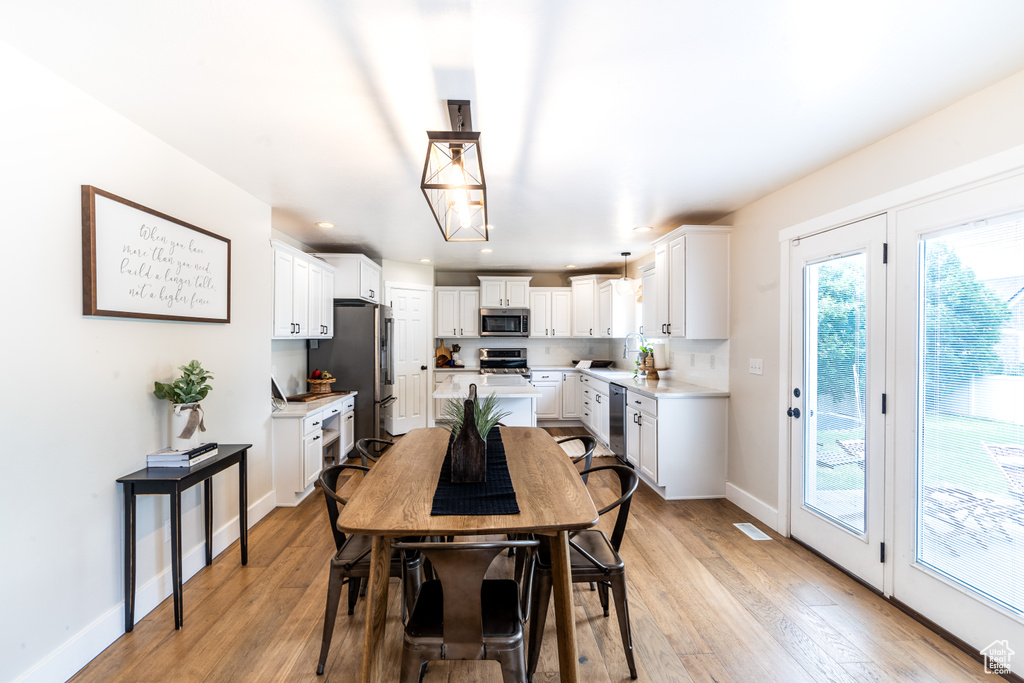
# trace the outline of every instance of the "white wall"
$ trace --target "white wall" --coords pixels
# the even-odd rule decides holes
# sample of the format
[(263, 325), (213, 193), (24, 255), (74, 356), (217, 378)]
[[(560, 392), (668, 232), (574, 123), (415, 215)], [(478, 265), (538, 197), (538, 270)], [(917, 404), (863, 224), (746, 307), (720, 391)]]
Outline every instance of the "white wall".
[(411, 263), (382, 259), (382, 278), (383, 282), (420, 285), (434, 287), (434, 267), (427, 264)]
[[(734, 226), (731, 257), (731, 303), (729, 453), (728, 477), (730, 484), (770, 507), (778, 507), (779, 377), (778, 373), (780, 313), (786, 304), (780, 301), (780, 261), (779, 232), (794, 225), (854, 205), (1024, 144), (1024, 72), (1019, 73), (722, 219), (720, 223)], [(748, 358), (763, 358), (764, 374), (759, 376), (748, 374)]]
[[(214, 373), (213, 390), (205, 402), (208, 441), (253, 443), (249, 460), (250, 525), (266, 512), (260, 501), (271, 499), (267, 370), (270, 365), (271, 301), (270, 208), (170, 147), (0, 42), (0, 186), (0, 221), (4, 244), (0, 283), (3, 293), (2, 475), (0, 495), (0, 680), (65, 680), (123, 632), (121, 489), (114, 479), (145, 466), (145, 453), (168, 445), (168, 404), (152, 396), (153, 380), (169, 381), (178, 366), (196, 358)], [(93, 185), (231, 239), (232, 292), (230, 324), (203, 324), (88, 317), (82, 315), (82, 255), (80, 186)], [(138, 506), (138, 617), (170, 593), (168, 544), (163, 541), (163, 522), (167, 517), (168, 497), (144, 496)], [(237, 537), (237, 490), (234, 470), (215, 477), (215, 552)], [(183, 542), (187, 574), (202, 563), (202, 508), (199, 488), (184, 496)]]

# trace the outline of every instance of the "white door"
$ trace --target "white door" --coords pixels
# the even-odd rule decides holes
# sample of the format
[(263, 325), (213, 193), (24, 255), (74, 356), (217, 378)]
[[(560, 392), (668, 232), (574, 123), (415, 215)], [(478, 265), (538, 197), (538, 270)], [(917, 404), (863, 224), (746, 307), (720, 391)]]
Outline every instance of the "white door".
[(1015, 674), (1024, 668), (1024, 483), (1024, 175), (985, 184), (894, 213), (896, 251), (894, 396), (895, 503), (893, 596), (984, 653), (1002, 646), (1017, 651), (1011, 667)]
[(529, 304), (529, 279), (520, 280), (514, 279), (506, 281), (505, 285), (506, 301), (507, 306), (513, 308), (526, 308)]
[(885, 375), (885, 267), (883, 256), (887, 218), (883, 215), (794, 241), (790, 248), (791, 288), (790, 308), (793, 375), (790, 382), (791, 468), (791, 535), (881, 590), (884, 576), (881, 551), (884, 528), (884, 429), (883, 398)]
[(394, 322), (393, 348), (395, 381), (393, 392), (397, 400), (386, 409), (385, 422), (386, 430), (393, 435), (405, 434), (412, 429), (427, 426), (428, 334), (428, 323), (430, 316), (428, 303), (432, 298), (429, 288), (410, 285), (403, 286), (386, 283), (385, 301), (392, 307)]

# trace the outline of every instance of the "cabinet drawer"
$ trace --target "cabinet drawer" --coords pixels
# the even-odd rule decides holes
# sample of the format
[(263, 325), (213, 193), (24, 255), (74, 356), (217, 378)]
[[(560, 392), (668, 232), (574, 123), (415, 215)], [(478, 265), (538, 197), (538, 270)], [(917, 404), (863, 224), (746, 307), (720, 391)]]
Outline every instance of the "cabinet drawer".
[(652, 416), (657, 416), (657, 400), (649, 397), (632, 392), (627, 392), (627, 405)]
[(591, 388), (584, 386), (581, 393), (585, 400), (590, 399), (592, 400), (595, 394)]
[(323, 412), (319, 412), (306, 416), (303, 420), (303, 436), (311, 434), (322, 429)]
[(321, 415), (324, 420), (328, 419), (343, 412), (342, 402), (339, 401), (332, 404), (325, 408)]
[(354, 409), (355, 396), (349, 396), (342, 401), (341, 406), (341, 412), (345, 413), (353, 411)]
[(531, 382), (535, 383), (547, 381), (551, 382), (556, 381), (561, 381), (561, 372), (549, 371), (537, 372), (539, 371), (531, 371)]

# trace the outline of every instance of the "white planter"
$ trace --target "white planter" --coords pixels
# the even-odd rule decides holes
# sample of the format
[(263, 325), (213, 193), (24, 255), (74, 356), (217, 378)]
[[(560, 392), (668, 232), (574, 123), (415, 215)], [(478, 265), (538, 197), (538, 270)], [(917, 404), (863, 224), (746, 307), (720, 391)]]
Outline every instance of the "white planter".
[[(177, 450), (186, 450), (198, 446), (200, 442), (200, 432), (205, 430), (202, 426), (202, 410), (198, 402), (188, 404), (172, 404), (170, 420), (170, 448)], [(190, 435), (184, 437), (181, 435), (190, 433), (189, 421), (193, 419)]]

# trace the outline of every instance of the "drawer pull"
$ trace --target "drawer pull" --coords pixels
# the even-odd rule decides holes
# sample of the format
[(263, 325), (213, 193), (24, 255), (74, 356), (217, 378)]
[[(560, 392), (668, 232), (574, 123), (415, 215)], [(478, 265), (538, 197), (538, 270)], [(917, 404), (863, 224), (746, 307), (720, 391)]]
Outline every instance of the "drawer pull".
[(319, 440), (321, 437), (321, 435), (318, 435), (314, 436), (313, 440)]

